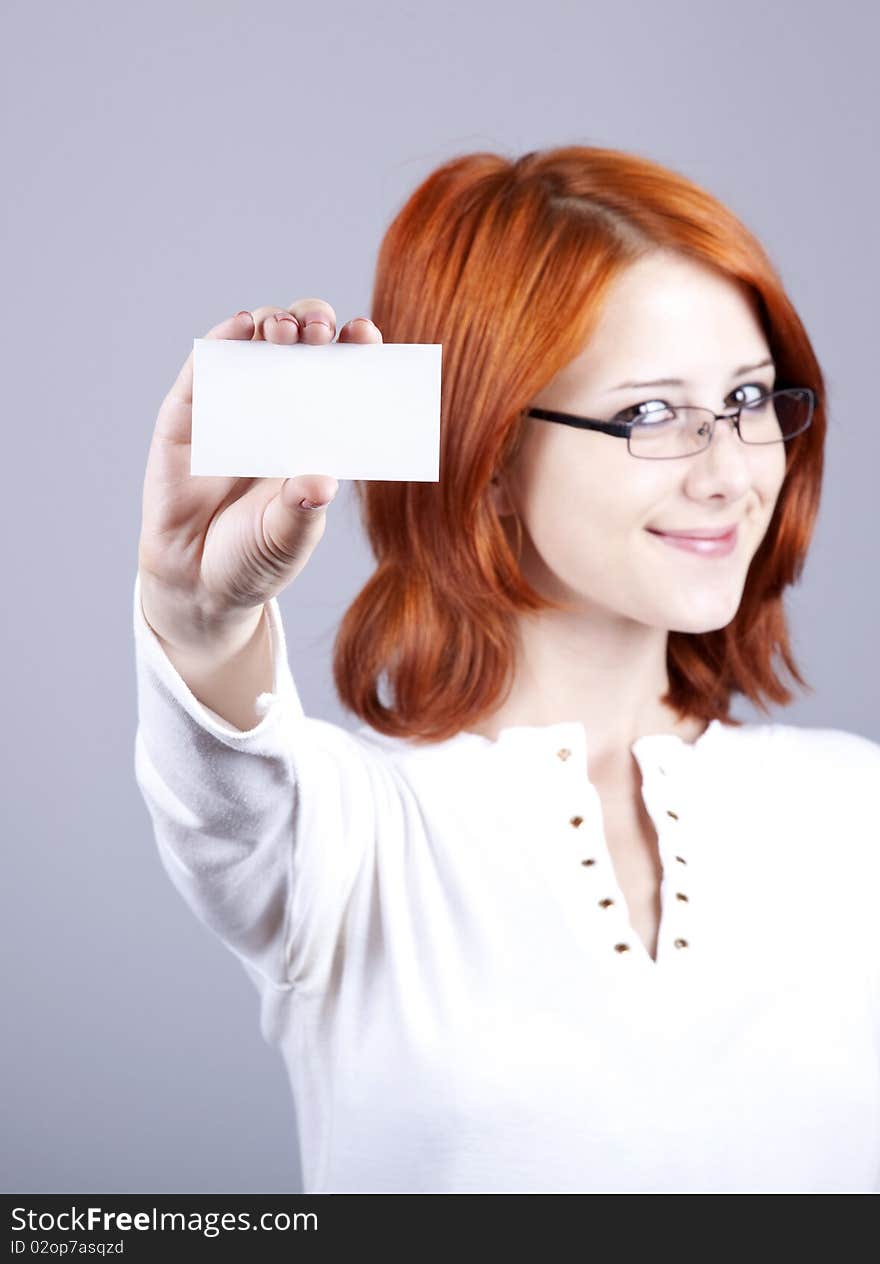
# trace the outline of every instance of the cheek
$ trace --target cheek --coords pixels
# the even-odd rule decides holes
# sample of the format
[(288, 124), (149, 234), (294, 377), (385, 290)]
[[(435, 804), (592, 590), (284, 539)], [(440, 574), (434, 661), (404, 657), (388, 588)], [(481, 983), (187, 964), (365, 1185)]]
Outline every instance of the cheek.
[(634, 563), (633, 538), (650, 516), (656, 495), (642, 495), (630, 486), (624, 490), (620, 473), (605, 469), (599, 477), (595, 469), (589, 472), (571, 466), (556, 471), (554, 477), (534, 487), (529, 506), (529, 528), (536, 551), (558, 578), (576, 590), (604, 591), (616, 587)]
[(593, 454), (554, 452), (553, 459), (532, 467), (523, 487), (524, 497), (523, 506), (533, 539), (540, 552), (560, 558), (573, 555), (586, 561), (590, 558), (607, 559), (617, 550), (631, 548), (634, 535), (654, 520), (659, 505), (669, 496), (668, 478), (663, 477), (665, 471), (650, 468), (651, 463), (634, 461), (624, 449), (622, 453), (615, 449)]
[(578, 540), (581, 544), (592, 539), (608, 537), (619, 529), (624, 520), (626, 498), (621, 495), (620, 480), (611, 476), (598, 476), (595, 470), (588, 471), (571, 464), (561, 467), (535, 487), (532, 502), (535, 529), (544, 536), (556, 540), (568, 538)]
[(779, 444), (779, 451), (773, 451), (765, 466), (754, 471), (754, 486), (763, 504), (766, 518), (769, 522), (785, 480), (787, 464), (786, 453)]
[(787, 455), (784, 449), (780, 446), (775, 477), (773, 482), (774, 492), (774, 500), (778, 495), (786, 478), (787, 468)]

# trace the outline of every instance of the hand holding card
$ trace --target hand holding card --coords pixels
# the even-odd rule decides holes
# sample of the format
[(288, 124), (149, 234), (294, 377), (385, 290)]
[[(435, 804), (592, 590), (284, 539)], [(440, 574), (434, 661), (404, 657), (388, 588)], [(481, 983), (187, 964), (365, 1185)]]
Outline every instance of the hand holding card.
[[(245, 644), (262, 618), (264, 604), (289, 584), (304, 567), (324, 532), (325, 508), (306, 509), (303, 500), (325, 506), (336, 492), (339, 477), (436, 479), (439, 433), (439, 346), (383, 347), (381, 332), (363, 317), (345, 324), (334, 347), (335, 313), (326, 301), (306, 297), (285, 310), (269, 306), (231, 316), (198, 340), (160, 407), (150, 448), (143, 490), (143, 514), (138, 556), (143, 613), (158, 637), (182, 654), (196, 655)], [(405, 353), (396, 371), (385, 372), (380, 356), (383, 351)], [(407, 415), (389, 398), (386, 413), (379, 407), (382, 393), (395, 394), (406, 401)], [(195, 426), (194, 368), (197, 358), (201, 368)], [(417, 437), (407, 440), (407, 423)]]

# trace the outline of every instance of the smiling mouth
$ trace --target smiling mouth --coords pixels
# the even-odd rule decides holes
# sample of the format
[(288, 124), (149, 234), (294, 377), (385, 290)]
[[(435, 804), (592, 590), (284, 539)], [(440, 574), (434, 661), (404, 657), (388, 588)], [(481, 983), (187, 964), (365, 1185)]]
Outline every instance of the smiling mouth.
[(659, 529), (647, 528), (652, 533), (680, 538), (697, 539), (728, 539), (736, 531), (738, 524), (734, 523), (726, 529), (695, 529), (687, 531), (663, 531)]
[(722, 536), (702, 537), (661, 532), (650, 528), (646, 529), (669, 546), (700, 556), (711, 557), (726, 556), (735, 551), (738, 541), (738, 525), (734, 525), (728, 533)]

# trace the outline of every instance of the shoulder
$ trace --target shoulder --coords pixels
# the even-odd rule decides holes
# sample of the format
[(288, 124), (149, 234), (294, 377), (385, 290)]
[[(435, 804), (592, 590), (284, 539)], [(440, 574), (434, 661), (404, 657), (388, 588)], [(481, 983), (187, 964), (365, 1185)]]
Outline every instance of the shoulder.
[(723, 780), (727, 781), (734, 771), (754, 788), (764, 785), (771, 798), (796, 804), (832, 802), (842, 809), (857, 805), (861, 808), (867, 799), (876, 804), (880, 790), (880, 743), (861, 734), (838, 728), (775, 723), (745, 723), (738, 726), (724, 726), (708, 748)]
[(752, 856), (765, 878), (772, 869), (802, 893), (818, 880), (820, 895), (835, 887), (846, 890), (857, 902), (867, 897), (873, 919), (880, 877), (880, 743), (861, 734), (838, 728), (777, 723), (747, 723), (724, 731), (728, 740), (716, 742), (717, 771), (713, 769), (712, 790), (736, 839), (738, 853), (753, 847)]
[(743, 753), (780, 759), (815, 758), (827, 758), (835, 761), (852, 762), (869, 767), (880, 767), (880, 742), (854, 732), (836, 728), (778, 723), (744, 722), (739, 725), (721, 726), (719, 732), (731, 736), (742, 747)]
[(880, 743), (861, 734), (838, 728), (781, 724), (744, 726), (764, 731), (766, 735), (765, 751), (768, 756), (790, 761), (794, 766), (808, 766), (845, 777), (880, 776)]
[(800, 821), (805, 828), (824, 828), (838, 833), (842, 827), (856, 825), (859, 836), (869, 835), (880, 840), (880, 743), (861, 734), (838, 728), (775, 723), (771, 724), (745, 724), (735, 731), (732, 746), (740, 749), (738, 772), (748, 775), (753, 787), (763, 787), (765, 804), (775, 804), (787, 819)]

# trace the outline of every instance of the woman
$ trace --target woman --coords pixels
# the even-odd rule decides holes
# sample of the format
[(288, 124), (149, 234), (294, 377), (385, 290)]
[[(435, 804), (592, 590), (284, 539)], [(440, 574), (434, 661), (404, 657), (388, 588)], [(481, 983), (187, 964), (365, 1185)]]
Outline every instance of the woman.
[[(336, 479), (318, 474), (284, 480), (189, 478), (191, 356), (161, 407), (148, 463), (134, 605), (139, 701), (136, 771), (168, 875), (195, 913), (239, 958), (261, 994), (263, 1036), (284, 1055), (297, 1107), (305, 1192), (874, 1191), (880, 1166), (879, 745), (855, 733), (731, 719), (735, 694), (762, 708), (791, 701), (773, 658), (804, 686), (790, 649), (782, 595), (801, 574), (819, 503), (826, 422), (826, 388), (808, 337), (763, 248), (727, 208), (680, 175), (630, 153), (575, 146), (522, 156), (468, 155), (442, 165), (414, 192), (388, 229), (378, 258), (372, 317), (343, 325), (339, 340), (443, 343), (441, 480), (437, 483), (365, 482), (355, 487), (378, 567), (341, 621), (333, 670), (340, 699), (363, 722), (354, 731), (305, 715), (290, 671), (277, 595), (301, 571), (321, 538)], [(308, 299), (230, 317), (206, 336), (323, 344), (335, 337), (336, 312), (325, 300)]]

